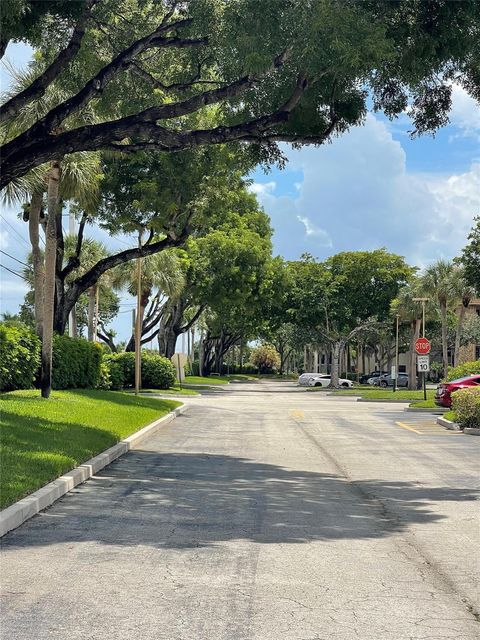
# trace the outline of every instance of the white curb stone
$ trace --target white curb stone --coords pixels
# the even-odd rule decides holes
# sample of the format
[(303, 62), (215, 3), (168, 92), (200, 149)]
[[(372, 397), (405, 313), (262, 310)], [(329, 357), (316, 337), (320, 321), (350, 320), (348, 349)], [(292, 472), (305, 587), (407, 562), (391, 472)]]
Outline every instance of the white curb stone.
[(442, 417), (438, 417), (436, 421), (439, 425), (443, 426), (449, 430), (460, 431), (460, 428), (458, 424), (447, 419)]
[(0, 512), (0, 538), (10, 531), (18, 527), (24, 522), (52, 504), (76, 486), (84, 482), (115, 460), (137, 446), (147, 437), (153, 434), (156, 430), (172, 421), (185, 410), (185, 406), (175, 408), (172, 412), (148, 425), (137, 432), (74, 469), (10, 506)]

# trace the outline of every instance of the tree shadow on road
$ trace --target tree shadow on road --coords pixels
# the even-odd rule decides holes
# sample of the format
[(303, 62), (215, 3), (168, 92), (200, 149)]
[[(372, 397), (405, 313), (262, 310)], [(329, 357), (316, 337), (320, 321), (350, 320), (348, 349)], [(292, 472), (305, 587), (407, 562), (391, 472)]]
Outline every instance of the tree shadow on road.
[[(133, 451), (113, 464), (96, 477), (69, 494), (55, 505), (4, 538), (4, 547), (41, 546), (58, 543), (94, 541), (102, 544), (120, 546), (149, 545), (154, 547), (176, 549), (210, 546), (223, 541), (242, 539), (265, 544), (305, 543), (322, 540), (381, 538), (402, 530), (412, 523), (431, 523), (444, 517), (433, 511), (432, 503), (447, 501), (469, 501), (477, 499), (477, 491), (444, 487), (424, 487), (408, 482), (359, 481), (352, 483), (340, 476), (285, 468), (231, 456), (217, 455)], [(395, 516), (388, 513), (375, 494), (394, 504)]]

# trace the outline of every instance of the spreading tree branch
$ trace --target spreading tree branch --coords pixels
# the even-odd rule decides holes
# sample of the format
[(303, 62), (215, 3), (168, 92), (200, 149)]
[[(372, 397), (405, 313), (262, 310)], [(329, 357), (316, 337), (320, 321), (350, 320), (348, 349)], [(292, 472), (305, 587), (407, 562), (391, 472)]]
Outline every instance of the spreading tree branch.
[(42, 97), (50, 84), (57, 78), (79, 51), (84, 36), (87, 23), (93, 7), (99, 0), (87, 0), (83, 14), (77, 23), (75, 27), (69, 42), (65, 48), (59, 52), (55, 59), (40, 76), (35, 79), (28, 87), (10, 99), (0, 107), (0, 124), (15, 116), (18, 111), (34, 100)]
[(70, 256), (66, 265), (60, 274), (61, 278), (64, 280), (72, 271), (80, 266), (80, 257), (83, 241), (84, 231), (86, 223), (88, 219), (88, 214), (85, 212), (83, 212), (78, 231), (75, 252), (73, 256)]

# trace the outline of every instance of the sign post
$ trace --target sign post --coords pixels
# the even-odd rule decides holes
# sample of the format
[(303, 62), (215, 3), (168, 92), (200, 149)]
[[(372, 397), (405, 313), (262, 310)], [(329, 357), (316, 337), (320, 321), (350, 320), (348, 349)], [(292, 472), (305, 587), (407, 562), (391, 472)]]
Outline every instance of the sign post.
[(428, 399), (427, 398), (426, 391), (426, 373), (430, 370), (429, 359), (429, 354), (431, 349), (431, 345), (428, 339), (421, 337), (416, 340), (415, 345), (415, 350), (417, 354), (417, 371), (422, 373), (423, 382), (424, 400)]

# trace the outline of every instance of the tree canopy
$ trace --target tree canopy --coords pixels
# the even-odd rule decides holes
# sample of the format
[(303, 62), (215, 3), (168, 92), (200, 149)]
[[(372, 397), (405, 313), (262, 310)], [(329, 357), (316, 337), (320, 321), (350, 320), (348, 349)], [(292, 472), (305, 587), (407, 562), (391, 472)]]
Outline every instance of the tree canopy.
[[(9, 126), (19, 109), (41, 98), (54, 83), (68, 93), (39, 120), (18, 133), (5, 128), (2, 152), (3, 167), (1, 187), (39, 165), (76, 151), (156, 149), (174, 151), (233, 141), (245, 141), (256, 144), (260, 157), (271, 160), (279, 157), (278, 141), (321, 144), (364, 120), (370, 94), (375, 109), (382, 109), (391, 118), (407, 109), (413, 122), (413, 134), (433, 132), (448, 121), (453, 81), (459, 83), (472, 95), (479, 99), (480, 5), (474, 0), (441, 0), (393, 2), (389, 0), (261, 0), (186, 0), (180, 3), (173, 0), (86, 0), (82, 3), (15, 0), (3, 3), (4, 38), (27, 38), (36, 46), (35, 79), (28, 87), (6, 101), (0, 112), (0, 121)], [(87, 107), (94, 109), (97, 119), (90, 124), (75, 125), (73, 116)]]

